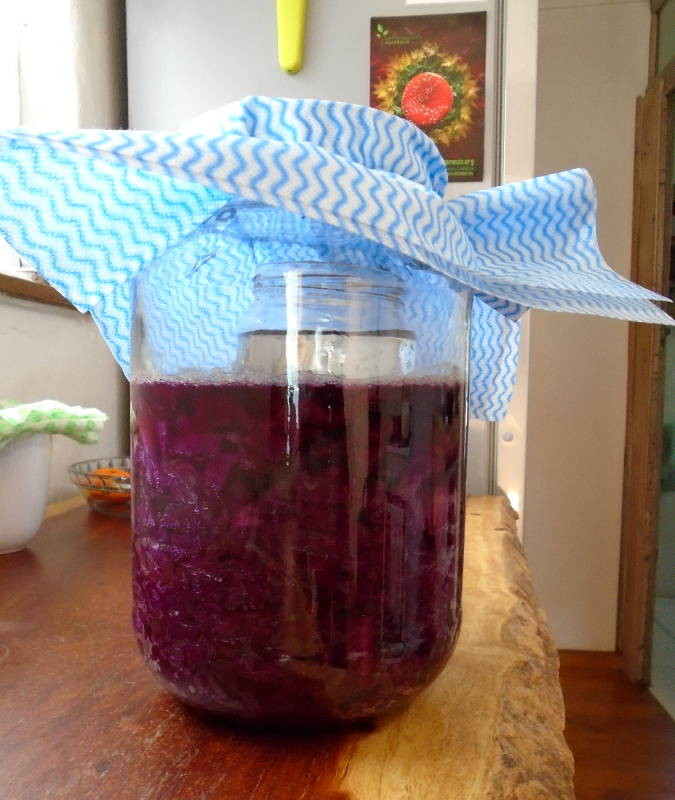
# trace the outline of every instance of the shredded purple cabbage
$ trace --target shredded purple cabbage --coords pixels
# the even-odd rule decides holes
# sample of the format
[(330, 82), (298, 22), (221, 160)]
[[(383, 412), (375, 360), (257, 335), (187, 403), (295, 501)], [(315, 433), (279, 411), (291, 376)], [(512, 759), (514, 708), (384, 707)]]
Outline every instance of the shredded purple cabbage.
[(252, 724), (317, 727), (371, 717), (402, 705), (441, 670), (451, 651), (459, 628), (463, 524), (463, 385), (430, 380), (376, 384), (325, 382), (306, 378), (295, 388), (273, 383), (137, 381), (131, 388), (136, 418), (133, 455), (134, 499), (134, 624), (144, 657), (163, 685), (192, 706)]

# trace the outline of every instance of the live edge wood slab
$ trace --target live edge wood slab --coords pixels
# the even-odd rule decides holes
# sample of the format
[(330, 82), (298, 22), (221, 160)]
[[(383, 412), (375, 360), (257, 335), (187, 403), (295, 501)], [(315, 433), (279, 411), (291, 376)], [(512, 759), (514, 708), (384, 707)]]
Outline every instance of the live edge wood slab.
[(24, 552), (0, 557), (0, 799), (5, 800), (417, 800), (572, 799), (573, 761), (563, 736), (564, 717), (555, 646), (534, 596), (528, 569), (515, 534), (513, 513), (504, 499), (472, 498), (468, 503), (463, 628), (455, 653), (439, 678), (415, 700), (405, 713), (368, 731), (308, 736), (253, 735), (194, 715), (160, 688), (140, 660), (130, 626), (129, 524), (77, 508), (46, 520), (34, 542)]

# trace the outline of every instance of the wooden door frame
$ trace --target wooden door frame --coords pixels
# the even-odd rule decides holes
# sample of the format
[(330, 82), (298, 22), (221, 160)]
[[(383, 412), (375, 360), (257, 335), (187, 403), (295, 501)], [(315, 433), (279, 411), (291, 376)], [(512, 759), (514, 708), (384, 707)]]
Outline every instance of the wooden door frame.
[[(620, 586), (617, 640), (624, 671), (633, 682), (649, 683), (651, 660), (651, 643), (656, 559), (665, 371), (664, 358), (666, 327), (632, 322), (629, 328), (628, 380), (623, 502)], [(675, 57), (662, 72), (651, 79), (645, 96), (637, 99), (634, 168), (633, 234), (631, 280), (662, 294), (668, 294), (671, 231), (666, 224), (666, 210), (672, 206), (672, 145), (673, 127), (669, 112), (669, 101), (675, 94)], [(646, 128), (649, 115), (656, 124)]]

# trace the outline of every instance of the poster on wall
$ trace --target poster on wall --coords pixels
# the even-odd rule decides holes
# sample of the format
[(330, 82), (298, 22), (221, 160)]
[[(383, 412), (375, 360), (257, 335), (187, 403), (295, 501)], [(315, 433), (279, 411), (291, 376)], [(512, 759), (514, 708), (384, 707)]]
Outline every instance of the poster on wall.
[(484, 163), (486, 33), (487, 12), (473, 12), (435, 15), (371, 18), (370, 83), (370, 105), (406, 119), (418, 126), (436, 143), (445, 161), (450, 181), (483, 181)]

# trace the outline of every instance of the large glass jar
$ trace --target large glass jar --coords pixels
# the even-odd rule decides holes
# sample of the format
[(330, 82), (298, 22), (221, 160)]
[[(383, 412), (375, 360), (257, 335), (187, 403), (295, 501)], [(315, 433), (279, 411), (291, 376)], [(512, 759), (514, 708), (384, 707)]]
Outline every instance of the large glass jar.
[(463, 540), (465, 420), (469, 294), (452, 288), (445, 279), (357, 236), (267, 207), (243, 202), (231, 204), (197, 230), (186, 244), (168, 251), (138, 277), (136, 286), (132, 394), (133, 412), (134, 625), (145, 660), (163, 685), (191, 706), (260, 727), (324, 727), (376, 716), (402, 706), (438, 674), (452, 651), (459, 630)]

